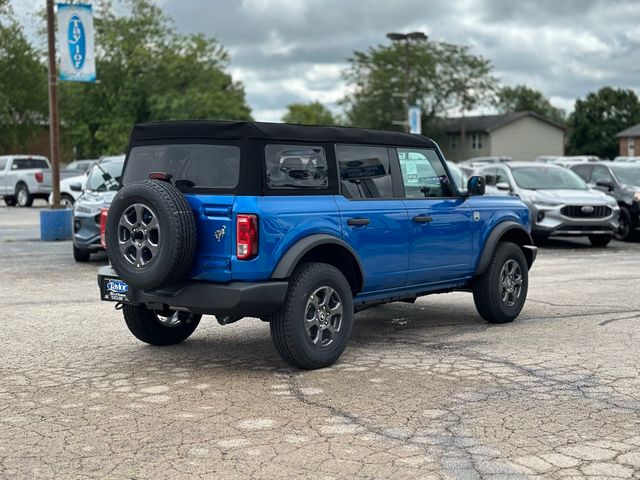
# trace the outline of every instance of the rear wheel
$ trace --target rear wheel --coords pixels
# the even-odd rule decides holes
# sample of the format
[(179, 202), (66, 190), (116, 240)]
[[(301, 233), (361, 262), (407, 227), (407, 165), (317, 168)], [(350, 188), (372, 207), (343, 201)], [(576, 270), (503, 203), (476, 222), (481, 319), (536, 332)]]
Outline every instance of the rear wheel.
[(159, 312), (147, 309), (144, 305), (123, 305), (123, 313), (126, 324), (133, 335), (140, 340), (146, 343), (157, 346), (164, 346), (177, 344), (182, 342), (188, 338), (196, 329), (201, 319), (201, 315), (192, 314), (188, 312), (179, 312), (170, 310)]
[(522, 250), (515, 244), (508, 242), (500, 242), (497, 247), (487, 270), (477, 279), (473, 288), (474, 301), (479, 314), (490, 323), (507, 323), (516, 319), (523, 307), (526, 299), (528, 288), (528, 267)]
[(273, 342), (281, 357), (292, 366), (308, 369), (315, 369), (329, 366), (337, 360), (344, 350), (351, 334), (354, 313), (351, 288), (343, 274), (336, 268), (331, 265), (322, 263), (307, 263), (297, 267), (291, 278), (288, 294), (284, 304), (271, 318), (270, 327)]
[(16, 187), (16, 191), (15, 198), (16, 196), (18, 206), (23, 207), (31, 207), (33, 203), (34, 198), (29, 192), (27, 185), (21, 183)]
[(597, 247), (604, 247), (608, 245), (611, 241), (613, 237), (609, 235), (589, 235), (589, 240), (592, 246)]
[(91, 252), (89, 250), (81, 249), (73, 245), (73, 252), (74, 260), (77, 262), (82, 262), (80, 263), (88, 262), (90, 259)]
[(7, 206), (12, 207), (16, 205), (17, 203), (15, 196), (4, 196), (4, 201)]

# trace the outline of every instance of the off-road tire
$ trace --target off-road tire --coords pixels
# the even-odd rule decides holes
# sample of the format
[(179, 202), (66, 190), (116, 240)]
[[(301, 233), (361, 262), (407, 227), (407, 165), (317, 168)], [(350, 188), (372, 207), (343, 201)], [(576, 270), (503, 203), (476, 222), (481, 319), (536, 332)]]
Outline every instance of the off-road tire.
[(91, 252), (90, 251), (85, 249), (81, 249), (73, 245), (73, 256), (75, 261), (80, 263), (84, 263), (90, 261)]
[(592, 246), (595, 247), (601, 248), (605, 247), (610, 243), (613, 238), (611, 235), (589, 235), (589, 240)]
[(17, 205), (17, 201), (15, 197), (16, 196), (5, 196), (3, 197), (5, 205), (9, 207), (13, 207)]
[[(191, 265), (196, 247), (196, 226), (193, 212), (181, 192), (174, 186), (167, 182), (155, 180), (143, 180), (123, 187), (113, 199), (107, 219), (106, 234), (107, 254), (113, 268), (124, 281), (140, 289), (154, 289), (176, 283), (184, 277)], [(159, 249), (154, 261), (140, 268), (128, 262), (120, 250), (118, 234), (119, 221), (125, 210), (135, 203), (140, 203), (151, 209), (157, 217), (160, 227)]]
[[(15, 197), (19, 207), (31, 207), (35, 198), (30, 194), (27, 185), (20, 183), (16, 186)], [(24, 200), (21, 204), (20, 202), (20, 198), (23, 198)]]
[(197, 329), (202, 315), (189, 314), (185, 312), (180, 313), (189, 319), (176, 326), (168, 327), (162, 324), (154, 311), (148, 309), (143, 305), (131, 305), (125, 304), (122, 309), (125, 322), (129, 330), (137, 339), (148, 344), (156, 346), (165, 346), (179, 344), (188, 338)]
[[(323, 263), (304, 263), (296, 268), (290, 280), (288, 292), (285, 302), (279, 310), (270, 317), (270, 328), (272, 340), (276, 349), (283, 359), (292, 366), (307, 369), (316, 369), (325, 367), (334, 363), (343, 352), (348, 342), (352, 329), (354, 312), (351, 287), (343, 274), (338, 269), (331, 265)], [(325, 285), (334, 289), (339, 295), (343, 307), (341, 333), (332, 344), (322, 348), (314, 345), (308, 337), (305, 328), (305, 311), (310, 295), (318, 288)]]
[[(486, 271), (476, 279), (473, 285), (473, 292), (474, 302), (478, 312), (485, 320), (491, 323), (508, 323), (514, 320), (520, 313), (525, 303), (528, 287), (528, 266), (522, 250), (516, 245), (510, 242), (500, 242), (495, 249), (493, 256)], [(523, 281), (519, 298), (513, 306), (506, 306), (501, 297), (500, 277), (503, 266), (510, 260), (515, 260), (519, 266)]]

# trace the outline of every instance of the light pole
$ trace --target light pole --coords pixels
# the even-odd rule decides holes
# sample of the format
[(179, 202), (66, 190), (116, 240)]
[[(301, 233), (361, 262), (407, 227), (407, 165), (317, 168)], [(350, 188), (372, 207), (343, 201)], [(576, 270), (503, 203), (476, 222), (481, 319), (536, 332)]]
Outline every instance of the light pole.
[(407, 33), (408, 34), (391, 32), (386, 35), (392, 42), (404, 43), (405, 48), (404, 71), (405, 69), (404, 89), (405, 117), (405, 121), (394, 121), (393, 124), (400, 124), (404, 126), (406, 131), (409, 131), (409, 123), (408, 119), (410, 104), (410, 45), (411, 41), (425, 41), (429, 38), (424, 32), (416, 31)]
[(57, 88), (58, 81), (57, 76), (55, 49), (54, 10), (54, 4), (53, 0), (47, 0), (46, 4), (47, 18), (48, 59), (49, 114), (50, 148), (52, 183), (52, 209), (60, 209), (60, 192), (59, 188), (60, 184), (59, 163), (59, 128), (58, 111)]

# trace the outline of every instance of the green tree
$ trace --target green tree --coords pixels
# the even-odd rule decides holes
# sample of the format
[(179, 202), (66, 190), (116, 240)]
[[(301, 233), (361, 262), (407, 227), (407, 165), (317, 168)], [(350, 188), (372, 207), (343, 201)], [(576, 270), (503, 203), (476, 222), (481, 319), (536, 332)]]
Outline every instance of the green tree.
[(42, 126), (46, 122), (47, 116), (47, 94), (46, 90), (47, 80), (45, 67), (39, 62), (38, 53), (26, 38), (20, 26), (16, 20), (8, 0), (0, 0), (0, 151), (7, 151), (24, 147), (37, 128)]
[(356, 51), (348, 60), (349, 65), (342, 75), (349, 85), (351, 92), (341, 100), (348, 123), (355, 126), (385, 129), (400, 129), (395, 122), (406, 120), (405, 98), (405, 62), (409, 54), (410, 73), (408, 81), (409, 93), (409, 103), (422, 105), (423, 125), (429, 125), (434, 118), (445, 115), (449, 110), (468, 111), (492, 99), (496, 84), (495, 78), (491, 75), (492, 65), (488, 60), (471, 53), (469, 47), (440, 42), (429, 41), (410, 44), (407, 49), (404, 44), (372, 47), (365, 51)]
[(332, 125), (336, 123), (336, 120), (330, 110), (321, 103), (317, 101), (304, 104), (302, 103), (292, 103), (287, 106), (287, 110), (282, 119), (283, 122), (295, 124), (308, 125)]
[(574, 111), (569, 118), (569, 149), (572, 154), (593, 154), (605, 158), (613, 158), (619, 153), (619, 143), (615, 135), (620, 131), (636, 124), (640, 123), (640, 102), (633, 90), (615, 89), (611, 87), (604, 87), (596, 92), (589, 93), (586, 98), (577, 100)]
[(150, 0), (129, 0), (129, 14), (117, 16), (110, 2), (104, 1), (98, 7), (95, 20), (96, 34), (96, 66), (99, 83), (87, 84), (64, 82), (61, 86), (61, 110), (65, 133), (69, 142), (77, 147), (78, 155), (86, 157), (125, 151), (132, 125), (142, 122), (175, 119), (252, 119), (242, 84), (235, 82), (225, 70), (229, 62), (229, 54), (215, 39), (197, 34), (186, 35), (177, 33), (171, 20)]
[(514, 87), (504, 87), (499, 90), (496, 96), (495, 105), (500, 113), (505, 113), (521, 111), (532, 111), (541, 115), (557, 123), (564, 124), (565, 120), (564, 110), (552, 106), (549, 100), (540, 92), (523, 85), (519, 85)]

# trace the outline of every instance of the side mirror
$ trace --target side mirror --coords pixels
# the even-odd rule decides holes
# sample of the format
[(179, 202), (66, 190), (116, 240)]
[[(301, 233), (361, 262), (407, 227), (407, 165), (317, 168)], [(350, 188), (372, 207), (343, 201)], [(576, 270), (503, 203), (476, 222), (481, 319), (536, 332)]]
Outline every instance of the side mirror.
[(82, 191), (82, 187), (81, 183), (77, 182), (74, 182), (69, 185), (70, 190), (74, 191), (75, 192), (80, 192)]
[(612, 182), (608, 180), (599, 180), (596, 182), (596, 186), (599, 187), (606, 188), (609, 190), (607, 191), (612, 191), (614, 188), (613, 182)]
[(511, 187), (508, 182), (499, 182), (495, 185), (498, 190), (505, 191), (511, 191)]
[(469, 178), (467, 185), (467, 191), (469, 196), (480, 196), (485, 194), (486, 181), (484, 176), (480, 176), (474, 175)]

